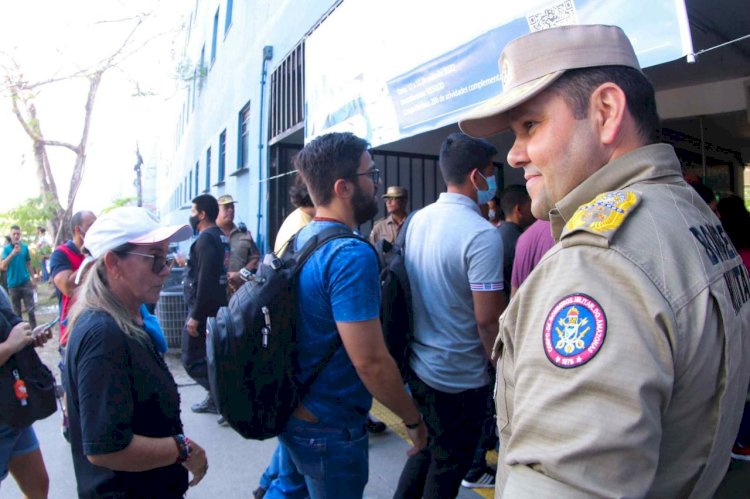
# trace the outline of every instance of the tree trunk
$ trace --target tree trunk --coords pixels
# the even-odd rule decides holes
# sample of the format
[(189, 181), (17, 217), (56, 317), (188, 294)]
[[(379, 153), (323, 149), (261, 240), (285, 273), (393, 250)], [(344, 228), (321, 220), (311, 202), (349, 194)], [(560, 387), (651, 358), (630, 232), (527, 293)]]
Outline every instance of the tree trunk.
[(86, 103), (84, 107), (85, 114), (81, 137), (78, 147), (76, 149), (76, 158), (74, 167), (71, 175), (71, 179), (68, 194), (68, 200), (66, 208), (62, 214), (60, 222), (62, 227), (59, 233), (63, 233), (66, 239), (56, 238), (61, 242), (73, 236), (70, 233), (70, 224), (73, 213), (73, 207), (83, 177), (83, 173), (86, 159), (86, 150), (91, 120), (93, 113), (94, 105), (98, 89), (104, 71), (97, 71), (88, 77), (89, 83), (89, 90)]
[[(56, 215), (54, 219), (50, 220), (52, 240), (54, 244), (58, 241), (63, 211), (58, 195), (55, 181), (52, 174), (46, 149), (45, 142), (37, 116), (35, 106), (31, 103), (26, 104), (26, 110), (30, 119), (24, 128), (28, 131), (33, 131), (33, 134), (29, 134), (33, 142), (33, 149), (35, 161), (37, 168), (37, 175), (39, 182), (40, 194), (42, 198), (53, 205)], [(20, 111), (16, 106), (17, 98), (14, 98), (14, 112), (19, 120), (22, 121)]]

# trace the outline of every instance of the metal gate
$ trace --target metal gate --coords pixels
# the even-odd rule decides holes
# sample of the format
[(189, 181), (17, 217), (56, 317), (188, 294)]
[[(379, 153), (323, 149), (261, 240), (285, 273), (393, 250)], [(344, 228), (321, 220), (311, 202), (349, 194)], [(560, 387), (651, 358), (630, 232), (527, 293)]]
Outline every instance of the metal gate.
[[(438, 156), (377, 150), (372, 150), (371, 153), (377, 168), (381, 170), (382, 184), (378, 190), (378, 196), (382, 195), (388, 186), (397, 185), (409, 189), (408, 211), (412, 211), (423, 207), (435, 201), (440, 193), (445, 191), (446, 187), (438, 167)], [(294, 210), (289, 200), (288, 192), (294, 178), (292, 159), (303, 145), (278, 143), (271, 147), (270, 177), (276, 177), (269, 181), (268, 189), (269, 195), (269, 242), (271, 246), (277, 232), (287, 215)], [(360, 231), (365, 235), (369, 234), (373, 220), (359, 226)], [(379, 203), (379, 211), (375, 221), (385, 216), (385, 203)]]

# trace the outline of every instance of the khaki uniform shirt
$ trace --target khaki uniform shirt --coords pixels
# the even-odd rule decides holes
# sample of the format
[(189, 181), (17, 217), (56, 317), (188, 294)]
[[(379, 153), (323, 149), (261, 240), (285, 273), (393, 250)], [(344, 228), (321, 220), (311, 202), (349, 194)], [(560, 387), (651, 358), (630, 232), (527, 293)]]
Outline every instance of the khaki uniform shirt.
[(229, 236), (230, 248), (230, 258), (228, 272), (236, 272), (247, 265), (253, 257), (256, 257), (256, 262), (259, 255), (259, 251), (249, 231), (244, 232), (235, 226), (232, 230)]
[(750, 286), (746, 271), (719, 222), (694, 190), (684, 182), (672, 146), (657, 144), (634, 150), (600, 169), (561, 200), (549, 215), (557, 242), (523, 284), (501, 318), (496, 352), (501, 352), (496, 393), (497, 420), (502, 442), (496, 497), (572, 498), (607, 497), (710, 498), (727, 470), (748, 387), (750, 352)]
[(395, 241), (403, 221), (400, 224), (395, 221), (392, 215), (388, 215), (387, 217), (375, 223), (370, 233), (369, 240), (374, 245), (380, 240), (384, 239), (392, 243), (396, 242)]

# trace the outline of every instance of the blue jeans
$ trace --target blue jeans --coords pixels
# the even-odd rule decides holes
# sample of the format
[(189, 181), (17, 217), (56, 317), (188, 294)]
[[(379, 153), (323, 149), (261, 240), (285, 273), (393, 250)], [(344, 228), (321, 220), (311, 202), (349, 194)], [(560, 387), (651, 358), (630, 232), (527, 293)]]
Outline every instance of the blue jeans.
[(325, 427), (320, 424), (305, 422), (292, 417), (285, 430), (279, 438), (289, 452), (291, 458), (298, 471), (303, 475), (311, 499), (333, 499), (362, 498), (368, 479), (369, 458), (368, 453), (368, 434), (363, 420), (361, 427), (351, 428), (341, 428)]
[(39, 443), (32, 427), (30, 426), (20, 429), (4, 425), (0, 425), (0, 482), (8, 475), (8, 465), (10, 460), (15, 457), (34, 451), (39, 448)]
[(304, 477), (299, 473), (290, 456), (288, 451), (283, 444), (279, 441), (269, 464), (262, 476), (259, 485), (266, 490), (265, 499), (289, 498), (304, 499), (308, 497), (307, 490)]

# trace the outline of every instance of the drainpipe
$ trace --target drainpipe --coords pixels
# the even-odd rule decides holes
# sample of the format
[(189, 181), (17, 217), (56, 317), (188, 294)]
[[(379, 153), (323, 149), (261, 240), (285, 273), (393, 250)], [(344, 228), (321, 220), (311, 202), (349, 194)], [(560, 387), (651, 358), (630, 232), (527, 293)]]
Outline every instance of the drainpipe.
[[(265, 172), (262, 170), (264, 139), (263, 133), (264, 129), (263, 113), (264, 105), (264, 91), (266, 82), (267, 68), (267, 64), (273, 57), (273, 46), (265, 46), (263, 49), (263, 56), (261, 77), (260, 86), (260, 99), (259, 122), (258, 159), (258, 204), (257, 217), (256, 240), (259, 240), (260, 236), (261, 223), (263, 215), (262, 214), (263, 184), (262, 180)], [(265, 240), (260, 248), (262, 253), (265, 246)]]

